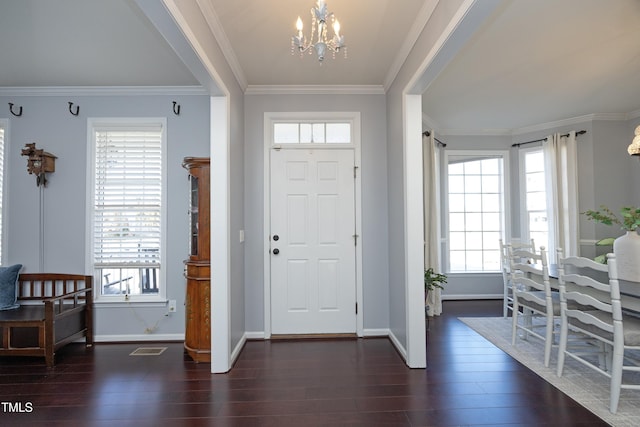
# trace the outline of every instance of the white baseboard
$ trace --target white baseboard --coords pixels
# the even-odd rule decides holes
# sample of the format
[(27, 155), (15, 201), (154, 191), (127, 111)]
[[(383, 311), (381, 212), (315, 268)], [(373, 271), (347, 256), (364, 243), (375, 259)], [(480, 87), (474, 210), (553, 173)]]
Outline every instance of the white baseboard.
[(248, 340), (261, 340), (265, 339), (265, 335), (264, 331), (253, 331), (249, 332), (245, 332), (244, 337)]
[[(364, 329), (362, 337), (389, 337), (389, 329)], [(245, 332), (244, 337), (248, 340), (262, 340), (266, 339), (263, 331), (252, 331), (250, 332)]]
[(363, 332), (363, 337), (389, 337), (390, 333), (389, 329), (364, 329)]
[(184, 334), (134, 334), (130, 335), (94, 335), (94, 342), (143, 342), (166, 341), (184, 341)]
[(398, 351), (405, 362), (406, 364), (407, 358), (407, 351), (403, 345), (400, 342), (395, 335), (391, 330), (389, 330), (389, 334), (388, 336), (392, 343), (396, 349)]
[(442, 295), (442, 301), (449, 300), (484, 300), (503, 299), (503, 294), (460, 294), (456, 295)]
[(247, 334), (245, 333), (234, 348), (230, 356), (230, 361), (229, 366), (232, 367), (235, 363), (241, 352), (247, 340)]

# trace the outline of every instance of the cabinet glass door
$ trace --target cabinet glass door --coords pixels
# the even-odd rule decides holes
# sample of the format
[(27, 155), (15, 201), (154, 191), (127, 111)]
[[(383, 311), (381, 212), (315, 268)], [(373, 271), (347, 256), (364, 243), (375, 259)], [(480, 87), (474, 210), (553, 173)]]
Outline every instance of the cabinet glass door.
[(192, 175), (190, 177), (191, 189), (190, 194), (191, 198), (190, 203), (190, 232), (191, 236), (190, 243), (190, 254), (195, 257), (198, 253), (198, 193), (198, 178)]

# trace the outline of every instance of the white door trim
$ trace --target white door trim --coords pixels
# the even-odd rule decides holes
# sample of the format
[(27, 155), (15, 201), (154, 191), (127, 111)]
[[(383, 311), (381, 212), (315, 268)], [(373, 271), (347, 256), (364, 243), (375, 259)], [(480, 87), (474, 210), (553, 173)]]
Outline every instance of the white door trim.
[[(355, 220), (356, 232), (358, 236), (356, 248), (356, 301), (358, 308), (356, 319), (356, 332), (359, 337), (364, 336), (363, 315), (362, 250), (362, 244), (363, 238), (362, 234), (361, 171), (361, 135), (360, 112), (264, 112), (263, 172), (264, 193), (263, 207), (264, 217), (263, 230), (264, 300), (264, 338), (268, 340), (271, 336), (271, 313), (270, 226), (271, 222), (270, 213), (270, 151), (273, 145), (273, 123), (278, 120), (292, 120), (296, 121), (311, 120), (342, 120), (351, 122), (353, 131), (353, 145), (344, 148), (353, 149), (356, 169), (355, 186)], [(339, 148), (334, 144), (329, 144), (327, 148), (334, 149)]]

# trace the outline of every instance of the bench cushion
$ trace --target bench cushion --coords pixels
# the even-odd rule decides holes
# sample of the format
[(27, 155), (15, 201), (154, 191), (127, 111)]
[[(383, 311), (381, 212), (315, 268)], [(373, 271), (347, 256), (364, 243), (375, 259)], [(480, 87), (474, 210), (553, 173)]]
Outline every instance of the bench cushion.
[(17, 264), (7, 267), (0, 267), (0, 310), (10, 310), (20, 307), (17, 303), (17, 281), (20, 269), (22, 268), (22, 264)]

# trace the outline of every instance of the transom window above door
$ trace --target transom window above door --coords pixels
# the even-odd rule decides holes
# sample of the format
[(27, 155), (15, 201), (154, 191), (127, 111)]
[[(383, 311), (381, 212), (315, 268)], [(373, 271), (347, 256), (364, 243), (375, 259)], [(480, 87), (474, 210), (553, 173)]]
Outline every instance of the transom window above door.
[(273, 124), (273, 139), (274, 144), (350, 144), (353, 142), (352, 133), (352, 124), (348, 122), (277, 122)]

